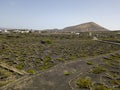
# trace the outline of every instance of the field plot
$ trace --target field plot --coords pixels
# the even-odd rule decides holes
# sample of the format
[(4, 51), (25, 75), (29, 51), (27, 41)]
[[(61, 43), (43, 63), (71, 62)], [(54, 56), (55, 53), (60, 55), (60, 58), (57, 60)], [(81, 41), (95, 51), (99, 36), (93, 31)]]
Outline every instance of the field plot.
[(5, 69), (1, 67), (0, 68), (0, 87), (1, 87), (7, 84), (16, 80), (22, 76), (18, 74)]
[(8, 86), (8, 87), (3, 89), (8, 90), (12, 88), (12, 89), (16, 90), (20, 89), (18, 90), (119, 90), (120, 88), (120, 51), (118, 52), (117, 52), (105, 55), (101, 55), (94, 58), (86, 59), (82, 60), (72, 61), (62, 64), (60, 64), (42, 73), (39, 73), (32, 76), (28, 78), (22, 80), (18, 82)]
[[(79, 90), (79, 89), (83, 89), (85, 88), (89, 90), (89, 89), (94, 90), (119, 90), (120, 88), (120, 53), (115, 53), (117, 54), (112, 54), (108, 56), (104, 57), (98, 61), (100, 62), (98, 64), (95, 60), (87, 61), (87, 64), (92, 66), (90, 70), (87, 72), (85, 72), (78, 77), (74, 82), (74, 87)], [(90, 62), (93, 64), (88, 64), (88, 62)]]
[[(27, 74), (35, 74), (61, 63), (65, 63), (70, 61), (79, 60), (83, 60), (87, 58), (96, 57), (96, 56), (114, 52), (120, 50), (120, 46), (112, 44), (103, 43), (96, 41), (92, 40), (92, 37), (86, 36), (87, 35), (82, 36), (72, 35), (49, 35), (31, 34), (6, 34), (2, 35), (1, 33), (0, 38), (0, 63), (4, 63), (20, 71), (24, 71)], [(11, 75), (13, 76), (15, 75), (15, 80), (21, 76), (17, 75), (16, 74), (19, 74), (13, 71), (12, 72), (8, 69), (6, 72), (10, 73), (10, 77)], [(10, 79), (6, 78), (2, 80), (9, 83), (9, 80)], [(69, 72), (65, 71), (64, 73), (69, 76)], [(88, 62), (88, 64), (93, 64), (92, 62)], [(97, 73), (99, 73), (94, 70), (92, 71)], [(98, 66), (97, 66), (96, 68), (102, 68)], [(1, 79), (0, 82), (1, 83), (2, 78), (0, 78)], [(1, 69), (4, 69), (2, 66)], [(1, 75), (2, 75), (2, 71), (0, 74)], [(13, 81), (15, 81), (14, 80), (10, 80)], [(104, 71), (106, 70), (101, 70)]]
[(103, 36), (105, 37), (100, 37), (101, 40), (110, 41), (111, 42), (120, 43), (120, 34), (117, 32), (113, 32), (109, 33), (105, 34), (106, 35), (102, 34), (102, 36), (105, 35)]

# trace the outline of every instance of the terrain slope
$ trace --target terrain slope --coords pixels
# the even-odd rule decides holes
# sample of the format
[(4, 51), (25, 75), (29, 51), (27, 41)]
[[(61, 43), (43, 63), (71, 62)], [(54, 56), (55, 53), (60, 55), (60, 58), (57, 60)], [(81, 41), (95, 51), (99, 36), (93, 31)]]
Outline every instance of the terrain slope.
[(72, 32), (70, 31), (79, 32), (89, 32), (93, 31), (91, 32), (102, 31), (109, 31), (109, 30), (93, 22), (87, 22), (89, 23), (85, 23), (77, 25), (64, 28), (63, 30), (67, 32)]

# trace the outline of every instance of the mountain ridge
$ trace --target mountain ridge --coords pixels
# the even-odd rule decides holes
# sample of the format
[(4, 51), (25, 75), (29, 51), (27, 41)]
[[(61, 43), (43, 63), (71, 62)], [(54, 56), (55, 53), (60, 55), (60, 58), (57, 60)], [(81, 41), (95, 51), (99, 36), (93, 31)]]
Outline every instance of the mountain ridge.
[(71, 31), (69, 32), (73, 31), (78, 32), (83, 32), (96, 31), (109, 31), (109, 30), (93, 22), (86, 22), (88, 23), (83, 23), (78, 25), (72, 26), (67, 27), (62, 30), (67, 32)]

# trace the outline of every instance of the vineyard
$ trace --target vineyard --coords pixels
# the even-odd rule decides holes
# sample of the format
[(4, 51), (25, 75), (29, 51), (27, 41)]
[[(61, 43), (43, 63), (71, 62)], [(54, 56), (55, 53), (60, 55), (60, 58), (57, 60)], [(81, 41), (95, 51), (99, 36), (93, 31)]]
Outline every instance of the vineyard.
[[(0, 67), (0, 86), (3, 86), (18, 79), (25, 75), (32, 75), (40, 72), (44, 70), (48, 69), (61, 63), (65, 63), (70, 61), (81, 60), (98, 56), (114, 52), (120, 50), (120, 46), (118, 45), (104, 43), (93, 40), (92, 41), (92, 37), (85, 35), (86, 34), (80, 36), (74, 35), (66, 35), (62, 34), (56, 35), (48, 35), (34, 34), (28, 33), (30, 34), (1, 34), (0, 37), (0, 64), (2, 64)], [(92, 72), (96, 74), (107, 70), (103, 70), (103, 67), (102, 70), (103, 71), (96, 71), (96, 68), (98, 69), (102, 67), (96, 66), (92, 71)], [(109, 61), (105, 60), (107, 61), (105, 62), (109, 64)], [(88, 62), (88, 64), (93, 64), (90, 62)], [(78, 81), (78, 86), (79, 84), (79, 79)], [(70, 73), (68, 72), (67, 72), (68, 74)]]

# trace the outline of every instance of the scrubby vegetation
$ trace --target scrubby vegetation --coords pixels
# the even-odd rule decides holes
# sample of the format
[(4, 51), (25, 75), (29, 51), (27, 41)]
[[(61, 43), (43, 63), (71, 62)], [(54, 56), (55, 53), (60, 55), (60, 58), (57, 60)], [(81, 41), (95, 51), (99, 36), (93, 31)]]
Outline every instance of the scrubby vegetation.
[(89, 88), (93, 85), (92, 84), (90, 77), (86, 77), (84, 78), (79, 78), (76, 83), (77, 84), (79, 88), (84, 88), (91, 89)]
[(1, 35), (0, 38), (1, 39), (0, 44), (0, 52), (1, 56), (0, 58), (0, 62), (4, 62), (15, 67), (26, 71), (27, 69), (28, 68), (33, 69), (37, 71), (49, 68), (50, 67), (55, 65), (60, 62), (63, 62), (76, 59), (79, 58), (83, 58), (100, 55), (101, 54), (109, 53), (116, 50), (120, 49), (119, 46), (112, 45), (110, 44), (106, 44), (95, 41), (90, 40), (87, 38), (83, 40), (82, 41), (80, 37), (73, 35), (47, 35), (29, 34), (15, 34), (11, 35)]
[(113, 90), (109, 88), (103, 84), (97, 84), (93, 86), (92, 89), (93, 90)]
[(86, 64), (89, 65), (93, 65), (93, 62), (88, 61)]
[[(12, 34), (0, 34), (0, 62), (5, 63), (8, 65), (13, 67), (19, 70), (22, 70), (30, 74), (34, 74), (43, 70), (45, 70), (58, 64), (61, 63), (67, 62), (71, 60), (84, 59), (113, 52), (119, 50), (120, 50), (120, 46), (112, 44), (103, 43), (96, 41), (92, 40), (92, 37), (89, 36), (88, 33), (83, 33), (79, 35), (75, 35), (71, 34), (66, 35), (62, 34), (56, 35), (49, 34), (51, 35), (43, 34), (35, 34), (31, 33), (27, 34), (19, 34), (16, 33)], [(119, 55), (118, 56), (114, 56), (107, 58), (104, 59), (104, 61), (107, 65), (112, 66), (116, 65), (116, 63), (120, 63), (118, 59), (117, 59)], [(9, 76), (13, 75), (13, 72), (7, 71), (5, 69), (6, 73), (2, 70), (0, 70), (0, 79), (0, 83), (2, 83), (1, 80), (5, 81), (8, 80), (7, 77), (11, 77)], [(97, 74), (99, 74), (103, 72), (105, 73), (107, 71), (104, 67), (100, 66), (97, 66), (92, 68), (92, 73)], [(85, 63), (89, 66), (94, 66), (94, 62), (89, 61)], [(68, 75), (71, 73), (67, 71), (64, 72), (64, 75)], [(19, 77), (19, 75), (15, 74), (15, 77)], [(86, 83), (86, 80), (90, 81), (88, 79), (84, 79)], [(112, 62), (113, 59), (115, 59), (115, 62)], [(98, 37), (102, 39), (104, 38), (102, 37)], [(5, 77), (5, 79), (1, 79), (4, 77)], [(4, 83), (0, 85), (1, 87)], [(87, 88), (91, 85), (88, 85)], [(108, 36), (109, 38), (111, 37), (109, 36)], [(81, 80), (78, 81), (81, 82)], [(113, 83), (113, 81), (110, 82)]]
[(101, 66), (97, 66), (93, 68), (92, 71), (94, 74), (97, 74), (108, 71), (103, 67)]
[[(101, 61), (99, 58), (99, 63), (95, 62), (92, 65), (90, 70), (87, 71), (89, 72), (83, 72), (80, 77), (76, 79), (76, 84), (79, 88), (80, 90), (84, 88), (87, 88), (93, 90), (119, 90), (120, 88), (120, 53), (115, 53), (117, 54), (112, 54), (101, 59)], [(91, 65), (91, 62), (89, 61), (86, 63), (89, 65)], [(86, 79), (86, 77), (89, 77), (89, 79)], [(99, 65), (96, 65), (97, 64)]]
[(68, 71), (64, 71), (64, 75), (70, 75), (70, 72)]
[(16, 74), (17, 73), (10, 72), (10, 71), (5, 69), (1, 67), (0, 68), (0, 87), (5, 85), (13, 81), (14, 81), (19, 77), (21, 76)]

